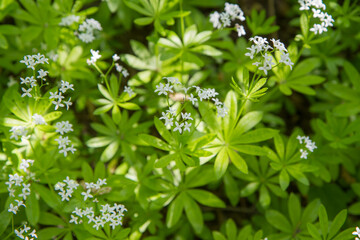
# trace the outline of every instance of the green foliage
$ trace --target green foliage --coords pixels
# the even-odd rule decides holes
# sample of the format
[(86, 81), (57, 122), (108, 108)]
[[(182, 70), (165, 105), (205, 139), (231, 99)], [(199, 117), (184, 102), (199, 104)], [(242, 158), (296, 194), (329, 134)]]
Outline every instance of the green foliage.
[[(34, 228), (38, 239), (121, 240), (203, 239), (224, 240), (337, 240), (359, 238), (360, 188), (358, 170), (360, 151), (360, 50), (360, 1), (345, 1), (324, 0), (325, 8), (312, 5), (309, 10), (301, 9), (299, 1), (244, 1), (243, 12), (234, 4), (219, 0), (2, 0), (0, 4), (0, 170), (0, 240), (32, 238)], [(325, 13), (316, 17), (315, 8)]]

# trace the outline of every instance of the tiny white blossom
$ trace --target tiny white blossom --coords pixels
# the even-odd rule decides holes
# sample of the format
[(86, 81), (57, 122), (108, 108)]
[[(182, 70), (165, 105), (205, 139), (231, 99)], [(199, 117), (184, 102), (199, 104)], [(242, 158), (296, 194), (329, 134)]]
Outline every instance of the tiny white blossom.
[(23, 88), (22, 87), (23, 95), (22, 93), (21, 97), (29, 96), (27, 97), (32, 97), (31, 93), (30, 93), (32, 90), (32, 88), (27, 89)]
[(112, 57), (114, 62), (118, 61), (120, 58), (117, 54), (114, 54)]
[(184, 125), (184, 123), (179, 124), (178, 122), (175, 122), (176, 127), (173, 129), (174, 132), (179, 131), (180, 135), (182, 132), (182, 128)]
[(80, 194), (84, 196), (84, 201), (85, 201), (89, 198), (93, 198), (93, 195), (90, 194), (91, 190), (92, 189), (89, 189), (85, 192), (83, 192)]
[(134, 93), (131, 87), (125, 86), (124, 88), (124, 92), (128, 93), (129, 97), (131, 97)]
[(47, 124), (44, 118), (42, 118), (44, 117), (36, 113), (32, 116), (33, 121), (35, 125), (47, 125)]

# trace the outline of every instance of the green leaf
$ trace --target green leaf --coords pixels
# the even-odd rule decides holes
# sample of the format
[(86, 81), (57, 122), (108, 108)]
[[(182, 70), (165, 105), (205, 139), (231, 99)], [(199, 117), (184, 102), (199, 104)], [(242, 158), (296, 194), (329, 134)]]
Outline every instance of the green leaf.
[(32, 183), (32, 186), (35, 190), (45, 202), (46, 204), (52, 208), (56, 209), (60, 206), (61, 202), (59, 198), (56, 194), (45, 187), (41, 185), (36, 183)]
[(196, 189), (191, 189), (186, 191), (191, 197), (203, 205), (207, 206), (212, 207), (224, 208), (226, 206), (224, 202), (215, 195), (212, 193), (204, 190)]
[(154, 119), (154, 123), (157, 130), (162, 137), (169, 143), (175, 142), (174, 141), (174, 140), (171, 134), (166, 128), (164, 124), (156, 117)]
[(245, 186), (245, 187), (241, 189), (241, 193), (240, 191), (242, 197), (246, 197), (251, 195), (252, 194), (259, 188), (260, 184), (259, 182), (251, 182), (249, 183)]
[(143, 18), (138, 18), (134, 20), (134, 23), (138, 25), (143, 26), (148, 25), (152, 23), (154, 19), (151, 17), (141, 17)]
[(215, 240), (227, 240), (227, 238), (221, 233), (217, 231), (214, 231), (213, 230), (212, 235), (214, 239)]
[(8, 212), (8, 209), (6, 208), (1, 212), (0, 217), (0, 235), (6, 230), (8, 225), (9, 225), (12, 218), (12, 213)]
[(287, 233), (292, 233), (292, 229), (291, 225), (284, 215), (279, 212), (275, 210), (268, 210), (267, 212), (266, 210), (265, 216), (267, 220), (272, 226), (281, 231)]
[(360, 215), (360, 202), (357, 202), (355, 203), (351, 205), (350, 205), (349, 209), (349, 213), (355, 215)]
[(37, 200), (36, 195), (34, 191), (31, 191), (31, 192), (27, 199), (25, 203), (26, 206), (30, 206), (25, 208), (26, 214), (30, 224), (34, 226), (38, 223), (40, 214), (40, 211), (38, 199)]
[(254, 112), (250, 112), (243, 116), (237, 125), (234, 132), (233, 131), (232, 137), (236, 137), (241, 135), (242, 133), (246, 132), (252, 128), (260, 122), (263, 116), (263, 112), (257, 111), (252, 111)]
[(333, 238), (343, 225), (345, 223), (347, 216), (347, 210), (345, 209), (343, 210), (337, 214), (331, 224), (328, 238), (331, 239)]
[(357, 70), (350, 62), (346, 61), (344, 61), (344, 69), (346, 73), (353, 85), (356, 90), (360, 90), (360, 74)]
[(105, 166), (103, 162), (98, 161), (95, 167), (94, 176), (94, 180), (96, 180), (100, 178), (100, 179), (104, 179), (106, 175), (106, 171)]
[(298, 198), (295, 194), (291, 193), (288, 202), (288, 206), (289, 216), (293, 226), (295, 226), (300, 222), (301, 214), (301, 206), (300, 202)]
[(221, 149), (217, 156), (216, 157), (214, 165), (214, 169), (217, 180), (218, 179), (222, 177), (226, 171), (229, 163), (228, 155), (227, 150), (226, 148), (221, 148)]
[(284, 142), (281, 136), (279, 135), (281, 134), (276, 134), (274, 138), (275, 147), (281, 161), (283, 158), (284, 160), (285, 150)]
[(68, 231), (66, 228), (50, 227), (48, 228), (44, 228), (36, 232), (38, 239), (47, 240), (53, 239), (65, 232)]
[(55, 215), (51, 213), (47, 212), (41, 212), (40, 215), (39, 219), (39, 223), (43, 225), (50, 225), (65, 226), (68, 224), (64, 222), (63, 219), (62, 219)]
[(181, 218), (184, 206), (183, 195), (183, 193), (182, 193), (174, 199), (169, 206), (169, 207), (167, 211), (166, 222), (166, 226), (169, 228), (173, 227), (179, 220)]
[(60, 116), (61, 118), (62, 112), (60, 111), (54, 111), (49, 113), (45, 115), (44, 114), (44, 119), (47, 123), (48, 122), (58, 119)]
[(193, 48), (191, 48), (191, 51), (203, 54), (209, 56), (215, 57), (217, 56), (221, 56), (222, 54), (222, 52), (216, 49), (215, 48), (208, 45), (200, 45)]
[(117, 152), (119, 148), (119, 143), (117, 140), (116, 142), (112, 142), (109, 146), (107, 146), (103, 152), (100, 157), (100, 161), (106, 162), (112, 159)]
[(86, 182), (93, 182), (94, 180), (93, 171), (90, 165), (85, 161), (82, 164), (82, 172), (81, 170), (83, 178)]
[(156, 162), (154, 166), (156, 168), (163, 168), (167, 166), (170, 162), (175, 160), (175, 159), (179, 157), (177, 154), (170, 154), (166, 155), (162, 157), (157, 161)]
[(270, 205), (271, 199), (270, 195), (267, 189), (263, 184), (260, 188), (259, 203), (260, 203), (262, 207), (266, 208)]
[(307, 15), (304, 12), (302, 15), (301, 13), (300, 20), (300, 25), (301, 31), (303, 35), (305, 38), (306, 40), (309, 32), (309, 24)]
[(86, 143), (87, 146), (91, 148), (96, 148), (103, 147), (108, 145), (113, 141), (112, 138), (106, 137), (107, 136), (103, 137), (97, 137), (89, 139)]
[(129, 102), (125, 102), (127, 103), (118, 103), (119, 106), (126, 109), (131, 110), (139, 110), (140, 108), (137, 104)]
[(246, 174), (248, 173), (248, 168), (246, 162), (237, 152), (230, 149), (227, 150), (229, 151), (227, 151), (231, 161), (240, 171)]
[(5, 39), (5, 35), (4, 37), (0, 32), (0, 48), (5, 49), (9, 48), (8, 47), (8, 42), (6, 38)]
[(258, 146), (252, 145), (234, 145), (236, 146), (231, 146), (231, 148), (235, 149), (235, 150), (246, 154), (258, 156), (262, 156), (267, 154), (268, 152), (263, 148)]
[(152, 146), (166, 151), (170, 151), (170, 149), (169, 144), (166, 143), (158, 138), (155, 137), (147, 134), (140, 134), (139, 137), (148, 144)]
[(306, 207), (303, 213), (301, 222), (314, 222), (318, 215), (318, 210), (320, 205), (320, 201), (317, 199), (315, 200), (314, 200), (309, 204)]
[(321, 236), (318, 230), (315, 226), (315, 225), (311, 223), (307, 223), (307, 228), (311, 236), (316, 240), (322, 240)]
[(111, 101), (113, 101), (113, 97), (111, 96), (109, 92), (102, 84), (98, 84), (98, 88), (101, 94), (106, 98)]
[(20, 29), (16, 26), (8, 24), (4, 24), (0, 25), (0, 32), (1, 34), (10, 35), (16, 35), (21, 33)]
[(328, 218), (326, 210), (324, 206), (322, 204), (319, 209), (319, 219), (321, 231), (324, 239), (328, 239), (325, 237), (327, 237), (329, 224), (328, 223)]
[(203, 216), (200, 208), (196, 202), (190, 197), (186, 194), (184, 194), (183, 201), (185, 212), (188, 219), (194, 230), (197, 234), (200, 234), (202, 232), (204, 224), (203, 220)]
[(283, 191), (285, 191), (289, 185), (290, 181), (289, 175), (288, 174), (286, 170), (284, 169), (282, 169), (279, 176), (279, 180), (280, 186)]
[(259, 128), (246, 133), (242, 135), (237, 137), (235, 141), (234, 139), (234, 144), (240, 144), (255, 143), (267, 140), (275, 136), (278, 132), (278, 130), (276, 130), (268, 128)]
[(236, 206), (240, 198), (240, 194), (238, 189), (238, 185), (237, 183), (231, 175), (226, 173), (224, 176), (224, 180), (225, 192), (228, 199), (229, 199), (232, 206)]

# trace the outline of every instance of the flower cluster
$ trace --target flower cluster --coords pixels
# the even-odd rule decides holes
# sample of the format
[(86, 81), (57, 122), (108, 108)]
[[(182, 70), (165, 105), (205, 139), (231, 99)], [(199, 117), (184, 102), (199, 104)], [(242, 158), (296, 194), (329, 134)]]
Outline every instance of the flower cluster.
[(252, 64), (255, 65), (260, 68), (257, 69), (264, 71), (265, 75), (267, 75), (268, 71), (272, 69), (272, 66), (276, 64), (273, 62), (273, 58), (271, 54), (271, 52), (267, 52), (270, 50), (275, 51), (275, 50), (279, 51), (281, 55), (280, 54), (281, 60), (280, 58), (279, 63), (283, 63), (288, 66), (292, 69), (292, 65), (294, 64), (291, 60), (284, 44), (279, 40), (271, 39), (272, 43), (273, 43), (273, 47), (270, 46), (268, 40), (267, 42), (267, 38), (264, 38), (259, 36), (255, 36), (255, 37), (248, 39), (253, 42), (253, 45), (249, 48), (247, 48), (250, 52), (245, 53), (245, 57), (246, 56), (250, 57), (250, 59), (254, 59), (255, 56), (260, 53), (259, 61), (258, 61)]
[[(227, 109), (222, 102), (215, 97), (219, 94), (214, 89), (206, 88), (203, 89), (197, 86), (191, 86), (189, 87), (183, 87), (180, 89), (184, 92), (183, 99), (188, 101), (192, 103), (192, 105), (196, 107), (198, 102), (205, 100), (213, 101), (217, 109), (218, 116), (223, 117), (227, 114)], [(182, 108), (178, 113), (178, 110), (173, 108), (172, 109), (169, 105), (169, 109), (162, 113), (162, 117), (158, 118), (165, 121), (165, 126), (173, 127), (175, 125), (172, 131), (179, 131), (180, 134), (184, 131), (189, 131), (192, 124), (189, 120), (193, 121), (193, 118), (191, 117), (191, 113), (182, 112)], [(163, 77), (168, 81), (165, 84), (161, 83), (157, 84), (154, 92), (162, 95), (169, 96), (169, 94), (174, 94), (174, 87), (178, 86), (182, 86), (178, 79), (174, 77)], [(191, 89), (195, 89), (195, 93), (190, 93)]]
[(13, 214), (17, 214), (18, 211), (21, 206), (27, 207), (24, 203), (24, 202), (30, 194), (31, 192), (30, 188), (31, 184), (26, 182), (31, 179), (31, 180), (35, 180), (35, 176), (34, 175), (29, 169), (32, 164), (33, 166), (34, 160), (28, 159), (22, 159), (20, 164), (19, 169), (23, 170), (26, 174), (25, 178), (24, 180), (24, 176), (20, 175), (17, 173), (13, 174), (9, 174), (9, 180), (4, 184), (8, 185), (7, 189), (9, 193), (9, 196), (14, 198), (12, 203), (10, 203), (8, 210), (8, 212), (12, 212)]
[(116, 71), (122, 74), (125, 78), (129, 76), (129, 72), (124, 67), (117, 63), (115, 63), (115, 67)]
[[(70, 147), (71, 140), (69, 140), (68, 136), (60, 136), (56, 139), (55, 140), (58, 144), (59, 153), (63, 153), (66, 158), (68, 152), (74, 153), (76, 150), (73, 144)], [(72, 132), (73, 131), (72, 126), (73, 125), (68, 122), (70, 121), (60, 121), (62, 122), (57, 122), (55, 126), (56, 128), (56, 132), (60, 133), (60, 135), (64, 135), (64, 133)]]
[(50, 92), (50, 96), (49, 99), (53, 99), (51, 103), (55, 105), (55, 110), (56, 110), (60, 107), (64, 107), (66, 106), (67, 111), (72, 104), (71, 99), (71, 96), (67, 101), (63, 101), (64, 97), (65, 98), (62, 94), (64, 94), (68, 91), (66, 90), (70, 90), (74, 91), (73, 84), (70, 84), (69, 82), (61, 80), (61, 85), (58, 91), (54, 92)]
[(12, 133), (11, 134), (10, 139), (14, 139), (13, 138), (17, 141), (19, 138), (20, 137), (23, 141), (24, 137), (25, 139), (29, 136), (27, 136), (28, 131), (25, 126), (14, 126), (8, 131)]
[(355, 239), (356, 240), (360, 240), (360, 228), (358, 227), (356, 227), (356, 231), (352, 232), (352, 235), (356, 236)]
[[(68, 175), (63, 181), (64, 182), (57, 182), (54, 189), (60, 192), (58, 194), (62, 197), (62, 201), (69, 201), (73, 194), (74, 190), (76, 190), (79, 185), (76, 181), (71, 179), (70, 179)], [(96, 194), (101, 194), (105, 192), (107, 192), (101, 187), (107, 184), (105, 179), (101, 179), (99, 178), (96, 183), (92, 182), (85, 182), (85, 191), (80, 194), (84, 196), (84, 202), (85, 200), (94, 198), (93, 202), (98, 202), (98, 200), (93, 196)], [(94, 195), (90, 194), (93, 193)]]
[(95, 65), (97, 60), (101, 58), (101, 55), (99, 54), (99, 50), (96, 50), (96, 51), (92, 49), (90, 51), (92, 55), (93, 56), (89, 59), (87, 59), (87, 64), (90, 65)]
[(32, 120), (33, 118), (33, 123), (36, 125), (47, 125), (47, 124), (43, 116), (36, 113), (34, 115), (33, 113)]
[[(38, 86), (37, 80), (36, 78), (40, 79), (42, 84), (42, 81), (46, 81), (45, 77), (47, 76), (48, 72), (49, 71), (43, 71), (45, 70), (41, 69), (37, 71), (39, 75), (35, 78), (35, 76), (27, 77), (24, 78), (20, 77), (20, 85), (24, 85), (29, 88), (21, 87), (23, 94), (20, 96), (24, 97), (26, 96), (31, 98), (32, 94), (31, 93), (34, 87)], [(24, 56), (24, 59), (20, 61), (20, 63), (24, 63), (27, 67), (32, 69), (35, 70), (35, 66), (39, 64), (49, 64), (48, 59), (43, 55), (39, 53), (35, 55), (28, 55)]]
[(124, 212), (127, 211), (127, 210), (124, 205), (119, 205), (115, 203), (113, 206), (109, 205), (110, 204), (101, 205), (100, 214), (95, 216), (95, 212), (94, 212), (92, 207), (84, 209), (76, 208), (72, 213), (70, 223), (78, 224), (82, 223), (84, 218), (86, 217), (88, 219), (88, 223), (94, 223), (93, 228), (99, 229), (99, 227), (104, 227), (106, 223), (109, 223), (109, 226), (113, 228), (114, 230), (116, 226), (121, 225), (122, 225), (122, 219), (124, 215)]
[(327, 32), (327, 27), (332, 26), (333, 26), (334, 18), (333, 20), (332, 16), (325, 12), (322, 12), (321, 9), (324, 10), (326, 9), (326, 5), (321, 1), (323, 0), (298, 0), (300, 7), (299, 9), (302, 11), (310, 10), (311, 9), (313, 13), (313, 17), (319, 19), (321, 23), (315, 23), (311, 29), (309, 30), (317, 34), (322, 34), (323, 32)]
[[(210, 21), (213, 25), (214, 28), (219, 29), (225, 27), (229, 27), (231, 26), (231, 22), (236, 20), (237, 19), (241, 21), (245, 21), (244, 13), (240, 7), (236, 4), (225, 3), (225, 5), (224, 12), (218, 13), (220, 12), (215, 11), (214, 13), (210, 14)], [(235, 26), (237, 32), (239, 37), (240, 37), (246, 34), (245, 30), (243, 25), (236, 23)]]
[(15, 229), (14, 231), (16, 236), (20, 238), (21, 239), (29, 240), (33, 240), (39, 237), (37, 236), (36, 231), (34, 228), (31, 232), (31, 228), (26, 225), (26, 222), (24, 225), (24, 228), (19, 228), (19, 230)]
[(80, 33), (78, 35), (79, 39), (84, 42), (87, 43), (88, 43), (92, 42), (95, 38), (94, 34), (95, 30), (102, 31), (102, 28), (100, 23), (96, 20), (91, 18), (92, 19), (85, 19), (85, 20), (80, 26), (79, 24), (79, 29), (78, 29)]
[[(305, 144), (305, 148), (307, 148), (310, 152), (314, 152), (312, 151), (317, 148), (317, 145), (316, 147), (315, 142), (311, 141), (309, 137), (307, 136), (299, 136), (298, 134), (297, 139), (298, 139), (300, 144)], [(301, 155), (300, 158), (307, 159), (308, 153), (307, 151), (301, 148), (300, 151)]]
[[(58, 194), (62, 197), (62, 201), (69, 201), (72, 196), (73, 193), (75, 189), (76, 190), (79, 185), (76, 181), (69, 178), (69, 176), (67, 176), (66, 179), (63, 180), (63, 182), (60, 182), (56, 183), (54, 189), (59, 192)], [(65, 188), (66, 186), (66, 190)]]
[(64, 17), (62, 18), (60, 24), (59, 22), (59, 26), (70, 26), (74, 23), (78, 23), (80, 19), (80, 16), (72, 15), (68, 15), (70, 16)]

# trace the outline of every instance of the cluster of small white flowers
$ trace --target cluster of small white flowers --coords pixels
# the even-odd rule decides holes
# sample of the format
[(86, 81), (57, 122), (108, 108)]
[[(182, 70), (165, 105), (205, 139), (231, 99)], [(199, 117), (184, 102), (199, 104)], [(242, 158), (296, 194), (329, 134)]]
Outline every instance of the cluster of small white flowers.
[[(222, 102), (215, 97), (219, 94), (214, 89), (206, 88), (203, 89), (197, 86), (192, 86), (190, 87), (182, 87), (181, 90), (184, 91), (184, 100), (187, 100), (191, 102), (193, 106), (196, 106), (199, 100), (201, 101), (206, 100), (212, 100), (216, 106), (219, 117), (224, 117), (228, 114), (227, 109)], [(171, 127), (175, 124), (173, 131), (179, 131), (180, 134), (184, 131), (189, 131), (192, 124), (187, 121), (192, 120), (191, 113), (181, 112), (177, 113), (177, 109), (172, 109), (169, 105), (169, 110), (166, 110), (166, 112), (162, 112), (162, 117), (158, 118), (165, 121), (165, 126), (169, 126)], [(174, 92), (174, 87), (177, 85), (182, 85), (177, 78), (173, 77), (163, 77), (167, 80), (167, 84), (160, 83), (156, 86), (155, 93), (158, 93), (158, 95), (167, 95)], [(191, 89), (195, 89), (195, 93), (187, 94)], [(181, 115), (181, 117), (177, 122), (177, 116)]]
[[(62, 197), (62, 201), (69, 201), (72, 196), (72, 194), (74, 191), (79, 185), (76, 181), (69, 178), (69, 176), (67, 176), (66, 179), (63, 180), (63, 182), (59, 182), (55, 184), (54, 189), (59, 192), (58, 194)], [(66, 186), (66, 190), (65, 188)]]
[(47, 125), (47, 124), (43, 116), (36, 113), (34, 115), (33, 113), (32, 120), (33, 118), (33, 123), (36, 125)]
[(248, 39), (253, 42), (253, 45), (249, 48), (247, 48), (250, 52), (245, 53), (245, 57), (246, 56), (250, 57), (250, 59), (254, 59), (255, 56), (259, 53), (261, 54), (260, 61), (252, 63), (254, 64), (252, 65), (261, 66), (257, 69), (264, 71), (265, 75), (267, 75), (268, 71), (271, 70), (273, 65), (276, 65), (274, 64), (272, 54), (267, 52), (270, 50), (274, 50), (273, 51), (277, 50), (279, 51), (281, 55), (281, 60), (280, 58), (279, 63), (283, 63), (288, 66), (292, 69), (292, 65), (294, 64), (291, 60), (284, 44), (279, 40), (271, 39), (272, 43), (273, 43), (273, 47), (270, 46), (267, 40), (267, 38), (264, 38), (259, 36), (255, 36), (255, 37)]
[[(307, 136), (299, 136), (298, 134), (297, 139), (298, 139), (300, 144), (305, 144), (305, 148), (306, 148), (311, 152), (312, 152), (318, 147), (315, 144), (315, 142), (311, 141), (309, 137)], [(307, 159), (308, 153), (307, 151), (301, 148), (300, 151), (301, 155), (300, 158)]]
[(52, 104), (56, 105), (55, 106), (55, 110), (56, 110), (60, 107), (65, 107), (66, 105), (66, 109), (67, 111), (72, 104), (71, 99), (71, 96), (67, 101), (63, 101), (64, 97), (65, 98), (62, 94), (64, 94), (68, 91), (66, 90), (70, 90), (74, 91), (73, 84), (70, 84), (69, 82), (61, 80), (61, 85), (58, 91), (54, 92), (50, 92), (50, 96), (49, 99), (53, 99)]
[(122, 74), (125, 78), (129, 76), (129, 72), (124, 67), (117, 63), (115, 63), (115, 67), (116, 71)]
[(39, 64), (45, 64), (45, 63), (49, 64), (48, 59), (43, 55), (39, 53), (38, 54), (32, 55), (28, 55), (24, 56), (24, 59), (20, 61), (20, 63), (24, 63), (27, 67), (27, 68), (31, 68), (31, 69), (35, 70), (35, 66)]
[(28, 129), (27, 131), (26, 127), (22, 126), (15, 126), (13, 127), (8, 131), (12, 133), (10, 137), (10, 139), (13, 139), (13, 137), (16, 141), (20, 138), (18, 137), (22, 138), (20, 139), (27, 138)]
[(360, 228), (358, 227), (356, 227), (356, 231), (352, 232), (352, 235), (356, 236), (355, 239), (356, 240), (360, 240)]
[(97, 20), (90, 18), (92, 19), (85, 19), (85, 20), (80, 26), (79, 24), (79, 29), (78, 29), (80, 33), (78, 35), (79, 39), (84, 42), (87, 43), (88, 43), (92, 42), (95, 38), (94, 34), (95, 30), (101, 31), (102, 29), (101, 25)]
[[(56, 139), (55, 140), (58, 144), (59, 153), (63, 153), (65, 157), (67, 156), (68, 152), (74, 153), (76, 150), (73, 145), (72, 143), (70, 147), (71, 140), (68, 139), (68, 136), (62, 137), (64, 136), (60, 136)], [(72, 132), (73, 131), (72, 126), (73, 125), (68, 122), (70, 121), (60, 121), (62, 122), (57, 122), (55, 126), (57, 128), (56, 131), (57, 132), (61, 134), (59, 135), (64, 135), (64, 133)]]
[(29, 240), (33, 240), (39, 237), (37, 236), (36, 231), (34, 228), (31, 232), (31, 228), (26, 225), (26, 222), (24, 225), (24, 228), (19, 228), (19, 230), (15, 229), (14, 231), (16, 236), (20, 238), (20, 239)]
[(71, 220), (68, 222), (76, 224), (80, 224), (82, 223), (84, 218), (87, 217), (88, 219), (88, 223), (94, 223), (92, 227), (97, 229), (95, 230), (99, 230), (99, 227), (104, 227), (106, 223), (109, 223), (109, 226), (113, 228), (114, 230), (116, 226), (121, 225), (122, 225), (122, 219), (124, 215), (124, 212), (127, 211), (127, 210), (124, 205), (119, 205), (115, 203), (113, 206), (109, 205), (110, 204), (101, 205), (100, 214), (96, 216), (94, 211), (92, 207), (84, 209), (79, 208), (75, 207), (77, 208), (72, 212), (75, 215), (71, 215)]
[[(231, 26), (231, 21), (235, 21), (237, 19), (241, 21), (245, 21), (244, 13), (241, 8), (236, 4), (234, 4), (228, 3), (226, 1), (224, 10), (225, 11), (220, 13), (216, 11), (214, 13), (210, 14), (210, 21), (213, 25), (214, 28), (218, 29)], [(240, 37), (246, 34), (245, 30), (243, 25), (236, 23), (235, 26), (237, 32), (239, 37)]]
[(327, 27), (331, 26), (332, 28), (334, 20), (331, 15), (325, 12), (323, 12), (319, 9), (325, 10), (326, 9), (326, 5), (321, 1), (323, 0), (298, 0), (300, 7), (299, 9), (302, 11), (310, 10), (311, 9), (313, 13), (313, 17), (319, 19), (321, 24), (315, 23), (313, 26), (310, 30), (316, 34), (322, 34), (323, 32), (327, 32)]
[[(20, 61), (20, 63), (24, 63), (27, 67), (32, 69), (35, 70), (35, 66), (39, 64), (49, 64), (48, 59), (43, 55), (39, 53), (35, 55), (28, 55), (24, 56), (24, 59)], [(26, 96), (31, 98), (32, 96), (31, 92), (34, 87), (38, 85), (36, 80), (33, 76), (29, 77), (25, 77), (25, 78), (20, 77), (20, 84), (28, 87), (28, 90), (24, 87), (21, 88), (23, 93), (22, 93), (21, 97), (25, 97)], [(49, 71), (43, 71), (45, 70), (41, 69), (37, 72), (40, 74), (36, 77), (44, 81), (46, 81), (45, 77), (47, 76), (48, 72)]]
[(59, 26), (69, 26), (73, 24), (74, 23), (75, 23), (79, 22), (80, 18), (80, 16), (72, 15), (68, 15), (70, 16), (64, 17), (62, 18), (60, 24), (59, 22)]
[[(10, 203), (8, 210), (8, 212), (12, 212), (13, 214), (17, 214), (18, 211), (21, 206), (27, 207), (24, 203), (24, 202), (30, 194), (31, 192), (30, 188), (31, 184), (30, 183), (26, 184), (24, 181), (24, 176), (20, 175), (17, 173), (13, 174), (9, 174), (9, 180), (4, 184), (8, 185), (7, 189), (9, 193), (9, 196), (14, 198), (12, 203)], [(25, 180), (35, 180), (35, 174), (31, 173), (29, 169), (32, 164), (33, 166), (34, 160), (28, 159), (22, 159), (19, 168), (24, 171), (27, 175), (25, 176)]]
[(70, 121), (60, 121), (62, 122), (57, 122), (55, 126), (57, 128), (56, 132), (60, 133), (62, 135), (65, 133), (71, 132), (73, 131), (72, 126), (73, 125), (68, 122)]
[(134, 92), (131, 87), (127, 86), (124, 87), (124, 92), (128, 93), (129, 97), (131, 97), (134, 93)]

